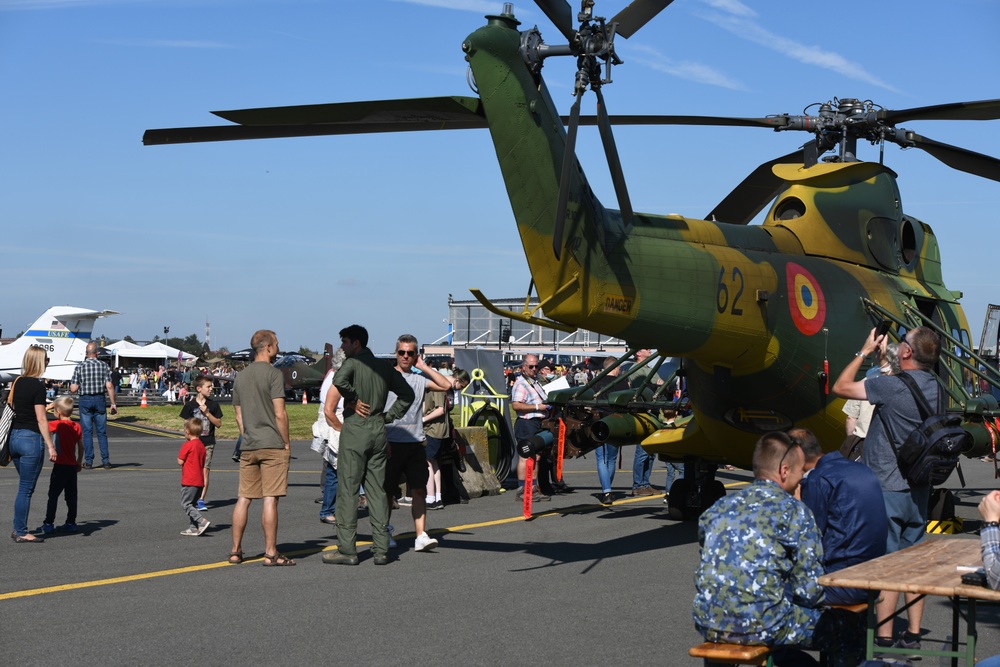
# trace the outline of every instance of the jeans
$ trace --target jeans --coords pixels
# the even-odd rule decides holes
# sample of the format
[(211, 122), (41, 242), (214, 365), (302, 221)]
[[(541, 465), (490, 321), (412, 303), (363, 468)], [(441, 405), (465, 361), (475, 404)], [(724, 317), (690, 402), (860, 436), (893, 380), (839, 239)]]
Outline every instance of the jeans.
[(338, 487), (338, 478), (336, 469), (331, 466), (329, 462), (324, 461), (324, 471), (325, 475), (324, 479), (323, 496), (320, 512), (320, 518), (336, 515), (336, 499)]
[(597, 469), (603, 494), (611, 492), (614, 475), (616, 470), (619, 447), (615, 445), (607, 444), (599, 445), (594, 451), (597, 458)]
[(41, 434), (25, 429), (13, 429), (10, 435), (10, 447), (12, 459), (19, 476), (18, 489), (14, 504), (13, 531), (16, 536), (23, 536), (29, 532), (27, 524), (31, 498), (44, 463), (44, 458), (43, 454), (45, 450)]
[(665, 494), (669, 494), (671, 486), (675, 480), (679, 480), (684, 478), (684, 464), (682, 463), (666, 462), (667, 469), (665, 487)]
[(655, 457), (644, 450), (640, 445), (636, 445), (633, 464), (633, 489), (645, 486), (650, 486), (650, 477), (655, 461)]
[(79, 411), (81, 427), (83, 432), (84, 456), (85, 464), (92, 464), (94, 459), (93, 436), (93, 430), (96, 425), (97, 436), (102, 458), (102, 463), (109, 464), (108, 442), (106, 428), (107, 420), (105, 395), (79, 395)]

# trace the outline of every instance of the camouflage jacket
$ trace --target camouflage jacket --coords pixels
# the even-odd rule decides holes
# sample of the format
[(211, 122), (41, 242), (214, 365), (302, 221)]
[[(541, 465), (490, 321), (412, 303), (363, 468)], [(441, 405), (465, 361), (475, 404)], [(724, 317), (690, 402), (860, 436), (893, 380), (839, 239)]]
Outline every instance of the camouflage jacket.
[(822, 587), (815, 581), (822, 573), (822, 542), (813, 516), (808, 508), (771, 481), (757, 480), (748, 487), (721, 499), (704, 512), (699, 521), (700, 562), (695, 575), (696, 593), (693, 610), (695, 625), (707, 640), (746, 644), (787, 645), (808, 643), (821, 613)]

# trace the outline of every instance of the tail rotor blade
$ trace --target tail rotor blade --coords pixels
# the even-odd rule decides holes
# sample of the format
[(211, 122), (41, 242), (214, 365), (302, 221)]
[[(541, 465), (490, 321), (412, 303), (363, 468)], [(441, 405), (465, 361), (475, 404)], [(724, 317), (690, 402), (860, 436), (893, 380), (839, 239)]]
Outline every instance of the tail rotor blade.
[(559, 195), (557, 206), (555, 225), (553, 231), (553, 247), (555, 258), (560, 260), (563, 241), (563, 236), (567, 210), (570, 182), (572, 169), (576, 162), (575, 149), (575, 144), (579, 122), (580, 110), (583, 94), (582, 90), (571, 108), (561, 174)]
[(594, 90), (597, 96), (598, 104), (598, 117), (599, 129), (617, 197), (624, 225), (628, 227), (631, 223), (633, 212), (613, 134), (602, 91), (600, 87), (595, 87)]
[(536, 3), (549, 19), (560, 31), (564, 36), (568, 42), (572, 43), (576, 36), (576, 32), (573, 26), (573, 15), (571, 7), (566, 0), (535, 0)]
[(613, 17), (610, 22), (619, 24), (616, 33), (627, 39), (641, 28), (661, 11), (667, 7), (674, 0), (635, 0)]

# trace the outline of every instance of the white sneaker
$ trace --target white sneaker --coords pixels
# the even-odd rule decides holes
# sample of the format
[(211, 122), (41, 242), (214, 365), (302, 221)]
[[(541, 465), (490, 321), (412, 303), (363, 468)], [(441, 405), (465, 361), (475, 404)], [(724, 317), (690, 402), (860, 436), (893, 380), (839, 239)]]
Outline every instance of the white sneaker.
[(425, 552), (430, 551), (438, 547), (438, 541), (435, 539), (428, 536), (426, 532), (422, 532), (415, 540), (415, 551)]
[(403, 496), (397, 500), (400, 506), (412, 506), (412, 497), (407, 496)]
[(198, 528), (192, 525), (185, 530), (180, 532), (180, 535), (185, 536), (197, 536), (201, 534)]
[(389, 548), (396, 548), (398, 545), (396, 541), (393, 536), (394, 531), (394, 527), (391, 525), (387, 525), (387, 528), (389, 536)]

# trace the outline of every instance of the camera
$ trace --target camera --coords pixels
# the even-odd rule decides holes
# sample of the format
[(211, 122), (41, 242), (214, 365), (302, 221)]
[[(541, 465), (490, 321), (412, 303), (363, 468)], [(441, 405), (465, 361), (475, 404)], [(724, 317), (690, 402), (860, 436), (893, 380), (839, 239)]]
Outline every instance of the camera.
[(535, 455), (551, 447), (555, 442), (555, 437), (550, 431), (542, 430), (536, 435), (526, 439), (518, 441), (517, 446), (519, 456), (526, 459)]
[(961, 578), (962, 584), (983, 587), (988, 587), (988, 582), (984, 571), (978, 570), (978, 571), (962, 574)]

